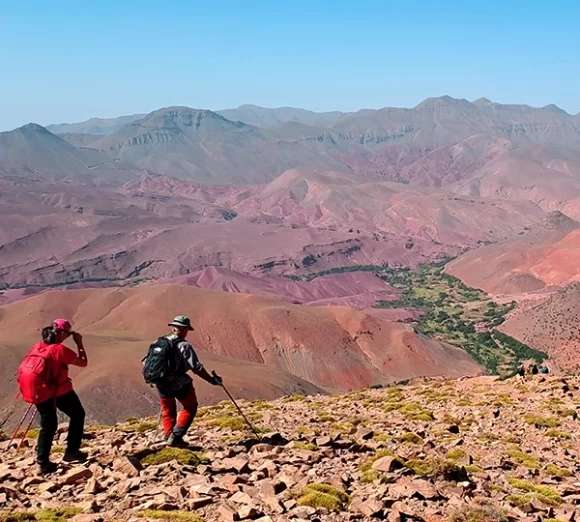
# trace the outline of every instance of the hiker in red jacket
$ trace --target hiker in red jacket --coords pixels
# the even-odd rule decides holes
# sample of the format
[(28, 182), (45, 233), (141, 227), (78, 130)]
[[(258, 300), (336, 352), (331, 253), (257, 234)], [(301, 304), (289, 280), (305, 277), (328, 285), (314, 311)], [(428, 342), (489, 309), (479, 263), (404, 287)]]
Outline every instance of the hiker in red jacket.
[[(42, 341), (32, 347), (25, 358), (19, 370), (19, 383), (22, 395), (25, 400), (36, 405), (40, 419), (40, 430), (37, 447), (37, 461), (41, 475), (52, 473), (58, 468), (49, 458), (53, 441), (58, 426), (57, 408), (70, 418), (66, 450), (62, 460), (66, 462), (83, 462), (88, 455), (80, 450), (84, 429), (85, 411), (73, 388), (68, 369), (70, 365), (86, 368), (88, 361), (81, 334), (72, 331), (70, 322), (65, 319), (56, 319), (51, 326), (42, 329)], [(62, 344), (71, 334), (79, 354)], [(39, 372), (38, 368), (42, 368), (42, 376)]]

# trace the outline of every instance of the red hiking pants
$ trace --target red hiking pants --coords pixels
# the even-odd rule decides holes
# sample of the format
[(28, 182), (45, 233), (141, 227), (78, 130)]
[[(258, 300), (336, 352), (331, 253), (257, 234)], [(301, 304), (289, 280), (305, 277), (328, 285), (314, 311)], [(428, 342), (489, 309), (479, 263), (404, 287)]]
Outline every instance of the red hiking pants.
[[(166, 437), (173, 433), (177, 436), (183, 437), (191, 425), (197, 412), (198, 404), (196, 393), (192, 384), (190, 384), (168, 397), (167, 394), (160, 398), (160, 402), (162, 410), (162, 426)], [(184, 408), (177, 417), (177, 405), (176, 401), (180, 402)]]

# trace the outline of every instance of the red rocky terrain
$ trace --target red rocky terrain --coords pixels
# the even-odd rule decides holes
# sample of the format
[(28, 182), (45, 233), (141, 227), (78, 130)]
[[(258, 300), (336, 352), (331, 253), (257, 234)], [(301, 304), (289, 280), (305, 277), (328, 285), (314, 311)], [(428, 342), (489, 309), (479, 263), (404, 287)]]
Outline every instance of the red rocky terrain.
[[(534, 377), (502, 382), (492, 377), (450, 381), (422, 381), (403, 386), (331, 396), (290, 396), (274, 401), (240, 402), (262, 435), (261, 442), (251, 435), (229, 401), (201, 409), (186, 440), (193, 446), (189, 449), (168, 449), (155, 437), (156, 418), (89, 427), (84, 445), (90, 456), (86, 464), (71, 466), (61, 462), (58, 473), (44, 478), (34, 476), (34, 431), (20, 454), (0, 441), (0, 520), (46, 520), (47, 515), (76, 522), (161, 520), (199, 522), (256, 520), (262, 522), (373, 520), (429, 522), (575, 521), (580, 501), (579, 466), (580, 446), (577, 434), (578, 380)], [(53, 458), (59, 463), (58, 447), (66, 437), (61, 428)]]

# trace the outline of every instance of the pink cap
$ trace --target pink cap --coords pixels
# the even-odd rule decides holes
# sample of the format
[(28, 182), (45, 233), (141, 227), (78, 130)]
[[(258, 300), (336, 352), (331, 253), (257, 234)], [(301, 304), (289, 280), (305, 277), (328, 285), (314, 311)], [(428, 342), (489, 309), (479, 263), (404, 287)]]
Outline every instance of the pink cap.
[(62, 330), (69, 332), (70, 332), (72, 327), (71, 326), (70, 322), (67, 320), (62, 318), (58, 318), (53, 321), (53, 326), (55, 329)]

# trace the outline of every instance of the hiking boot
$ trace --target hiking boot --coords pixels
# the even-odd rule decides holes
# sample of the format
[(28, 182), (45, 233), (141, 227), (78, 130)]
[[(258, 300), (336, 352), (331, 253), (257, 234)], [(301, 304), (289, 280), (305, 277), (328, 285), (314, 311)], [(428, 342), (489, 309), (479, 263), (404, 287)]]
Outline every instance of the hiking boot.
[(88, 454), (82, 451), (79, 450), (75, 452), (65, 452), (62, 461), (72, 463), (77, 462), (84, 462), (88, 459)]
[(168, 446), (173, 447), (179, 447), (184, 448), (188, 447), (188, 444), (184, 441), (182, 437), (174, 434), (172, 433), (167, 437), (166, 442)]
[(54, 463), (49, 461), (50, 462), (40, 463), (38, 465), (38, 474), (41, 475), (48, 475), (54, 473), (58, 470), (58, 466)]

